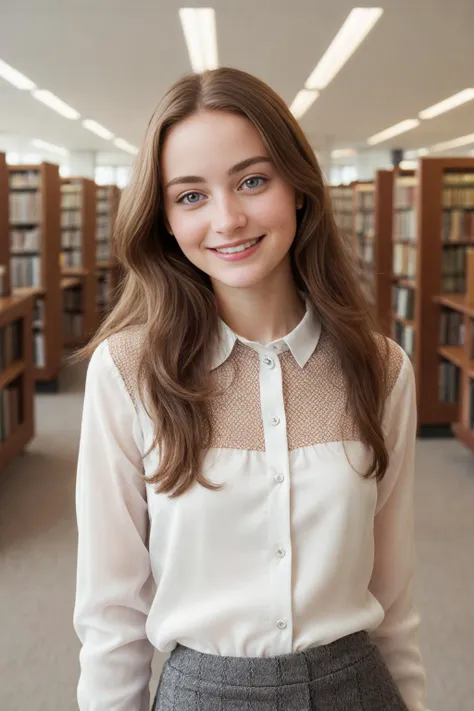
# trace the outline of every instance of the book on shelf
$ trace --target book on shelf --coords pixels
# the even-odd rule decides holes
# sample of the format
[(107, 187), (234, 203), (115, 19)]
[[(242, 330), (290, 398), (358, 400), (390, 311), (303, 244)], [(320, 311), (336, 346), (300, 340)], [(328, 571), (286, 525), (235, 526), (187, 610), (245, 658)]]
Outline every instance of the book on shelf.
[(413, 326), (403, 324), (397, 321), (392, 321), (392, 337), (405, 351), (410, 358), (413, 357), (415, 350), (415, 330)]
[(22, 357), (22, 324), (21, 320), (17, 320), (0, 328), (0, 371), (4, 370)]
[(9, 173), (9, 187), (11, 190), (32, 189), (39, 189), (41, 186), (41, 173), (37, 170), (21, 170)]
[(9, 439), (21, 423), (22, 419), (21, 405), (22, 403), (22, 388), (21, 381), (19, 378), (0, 390), (0, 442), (4, 442)]
[(392, 309), (393, 313), (400, 317), (409, 321), (414, 320), (415, 296), (414, 290), (396, 285), (392, 286)]
[(439, 341), (441, 346), (463, 346), (465, 341), (465, 330), (464, 317), (462, 313), (443, 307), (442, 306), (440, 313), (440, 332)]
[(460, 375), (460, 369), (454, 364), (443, 359), (442, 360), (439, 365), (439, 398), (440, 402), (452, 404), (457, 404), (459, 397)]
[(7, 288), (6, 281), (7, 273), (6, 266), (4, 265), (0, 265), (0, 297), (3, 297), (7, 295)]
[(11, 225), (20, 224), (30, 224), (35, 225), (41, 223), (41, 195), (38, 190), (33, 192), (10, 192), (9, 197), (9, 212)]

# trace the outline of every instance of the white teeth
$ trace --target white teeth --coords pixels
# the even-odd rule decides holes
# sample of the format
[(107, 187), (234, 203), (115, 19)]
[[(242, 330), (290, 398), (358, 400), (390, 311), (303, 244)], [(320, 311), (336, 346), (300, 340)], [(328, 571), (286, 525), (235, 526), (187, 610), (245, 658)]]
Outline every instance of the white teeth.
[(241, 245), (234, 247), (218, 249), (215, 250), (221, 253), (228, 254), (239, 252), (244, 250), (252, 246), (258, 242), (259, 238), (256, 239)]

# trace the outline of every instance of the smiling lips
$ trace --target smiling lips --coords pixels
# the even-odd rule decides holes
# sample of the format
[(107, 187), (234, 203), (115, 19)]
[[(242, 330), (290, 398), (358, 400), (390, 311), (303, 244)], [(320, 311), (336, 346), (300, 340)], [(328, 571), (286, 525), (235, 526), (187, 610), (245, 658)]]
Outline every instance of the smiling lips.
[(212, 251), (221, 258), (225, 259), (227, 261), (235, 261), (249, 256), (255, 252), (263, 238), (263, 235), (261, 237), (251, 240), (224, 247), (216, 248), (212, 248)]

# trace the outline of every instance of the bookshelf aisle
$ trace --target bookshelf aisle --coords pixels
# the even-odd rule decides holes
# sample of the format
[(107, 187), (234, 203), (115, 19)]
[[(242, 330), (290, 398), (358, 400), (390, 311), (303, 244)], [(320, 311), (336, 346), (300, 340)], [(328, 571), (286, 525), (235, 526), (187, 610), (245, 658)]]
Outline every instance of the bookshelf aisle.
[(114, 301), (114, 293), (119, 281), (119, 266), (114, 258), (112, 246), (113, 229), (120, 196), (120, 189), (114, 185), (97, 186), (97, 224), (96, 231), (97, 253), (97, 277), (98, 281), (97, 308), (100, 321), (104, 318)]
[(10, 259), (8, 171), (4, 155), (0, 153), (0, 271), (1, 275), (0, 310), (0, 474), (4, 471), (15, 456), (21, 452), (34, 435), (34, 413), (33, 400), (34, 396), (32, 324), (33, 297), (29, 295), (14, 296), (10, 295)]
[(454, 434), (468, 447), (474, 452), (474, 164), (471, 171), (453, 173), (444, 170), (443, 181), (443, 210), (442, 237), (443, 247), (441, 293), (434, 297), (434, 301), (440, 310), (440, 322), (438, 354), (440, 358), (440, 399), (448, 402), (459, 403), (459, 419), (453, 426)]
[(414, 175), (396, 175), (394, 183), (393, 276), (393, 336), (406, 350), (413, 362), (417, 385), (419, 434), (441, 435), (451, 431), (451, 425), (459, 420), (459, 367), (439, 353), (440, 330), (443, 326), (442, 312), (438, 297), (447, 291), (462, 295), (464, 300), (466, 248), (470, 242), (462, 231), (456, 227), (458, 218), (453, 206), (443, 205), (449, 198), (448, 193), (456, 189), (466, 173), (474, 172), (474, 158), (422, 158)]
[(329, 186), (329, 192), (334, 216), (336, 224), (347, 245), (352, 249), (354, 245), (354, 182), (349, 185), (337, 185)]
[(96, 275), (96, 185), (92, 180), (81, 178), (61, 178), (61, 287), (63, 294), (63, 318), (64, 348), (75, 348), (85, 345), (96, 329), (98, 322), (96, 307), (97, 282)]
[(60, 182), (58, 166), (46, 163), (29, 166), (23, 165), (9, 166), (10, 228), (11, 287), (14, 296), (32, 295), (34, 304), (33, 327), (33, 344), (34, 374), (37, 390), (57, 392), (62, 354), (60, 273), (59, 266), (60, 232)]
[(358, 255), (362, 281), (369, 303), (373, 305), (376, 318), (383, 333), (388, 336), (391, 332), (392, 244), (393, 170), (380, 170), (376, 172), (375, 182), (355, 183), (354, 190), (355, 217), (354, 222), (354, 241)]

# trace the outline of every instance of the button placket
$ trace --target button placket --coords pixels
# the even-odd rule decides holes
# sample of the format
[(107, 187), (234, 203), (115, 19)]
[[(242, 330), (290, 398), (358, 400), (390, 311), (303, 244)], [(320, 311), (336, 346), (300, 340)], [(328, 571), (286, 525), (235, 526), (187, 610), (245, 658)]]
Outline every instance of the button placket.
[(280, 654), (291, 653), (293, 631), (292, 627), (291, 550), (290, 515), (289, 458), (281, 365), (279, 357), (266, 351), (260, 355), (260, 392), (265, 441), (265, 454), (268, 473), (270, 474), (269, 482), (273, 483), (273, 489), (269, 488), (268, 511), (268, 565), (270, 566), (269, 607), (278, 632), (276, 644)]

